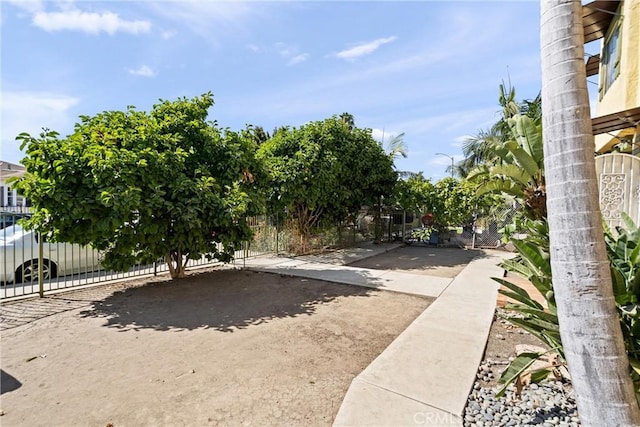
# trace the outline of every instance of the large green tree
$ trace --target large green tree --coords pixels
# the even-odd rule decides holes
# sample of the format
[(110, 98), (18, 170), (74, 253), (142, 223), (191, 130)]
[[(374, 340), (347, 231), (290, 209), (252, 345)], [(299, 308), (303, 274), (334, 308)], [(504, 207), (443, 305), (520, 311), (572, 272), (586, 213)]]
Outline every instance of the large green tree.
[(541, 4), (541, 50), (544, 139), (544, 164), (546, 176), (551, 268), (562, 344), (575, 391), (582, 424), (586, 426), (605, 426), (640, 425), (640, 411), (635, 397), (619, 319), (615, 304), (609, 263), (604, 242), (595, 165), (584, 57), (582, 6), (580, 0), (543, 0)]
[(388, 197), (392, 192), (397, 176), (393, 168), (393, 161), (373, 138), (369, 129), (361, 129), (354, 126), (347, 113), (339, 117), (335, 116), (322, 121), (311, 122), (298, 128), (286, 128), (274, 133), (271, 139), (262, 145), (258, 151), (258, 157), (263, 160), (270, 173), (271, 181), (268, 202), (270, 211), (287, 217), (294, 222), (300, 241), (299, 251), (306, 251), (309, 238), (314, 230), (332, 226), (354, 214), (364, 205), (372, 206), (381, 196)]
[(467, 181), (448, 177), (442, 179), (434, 184), (421, 173), (417, 173), (405, 180), (400, 180), (396, 185), (393, 200), (398, 207), (405, 210), (422, 213), (432, 213), (435, 225), (445, 228), (449, 226), (458, 226), (467, 224), (472, 220), (474, 212), (487, 209), (496, 203), (495, 197), (488, 195), (476, 196), (476, 185)]
[(258, 212), (260, 197), (258, 184), (263, 178), (262, 166), (255, 158), (256, 145), (251, 131), (234, 132), (207, 121), (208, 110), (213, 104), (213, 95), (209, 92), (199, 97), (159, 102), (148, 114), (130, 107), (125, 111), (107, 111), (91, 117), (83, 115), (70, 136), (61, 139), (56, 132), (45, 131), (39, 138), (21, 134), (27, 157), (22, 161), (28, 172), (16, 185), (33, 203), (36, 213), (27, 225), (52, 234), (55, 239), (90, 245), (104, 252), (104, 267), (124, 271), (137, 263), (166, 259), (172, 278), (183, 277), (186, 263), (203, 255), (223, 261), (230, 261), (241, 242), (252, 235), (245, 218)]
[(417, 213), (425, 213), (429, 211), (435, 189), (433, 183), (428, 179), (423, 176), (422, 171), (410, 176), (406, 179), (400, 179), (395, 186), (393, 200), (394, 205), (404, 210)]

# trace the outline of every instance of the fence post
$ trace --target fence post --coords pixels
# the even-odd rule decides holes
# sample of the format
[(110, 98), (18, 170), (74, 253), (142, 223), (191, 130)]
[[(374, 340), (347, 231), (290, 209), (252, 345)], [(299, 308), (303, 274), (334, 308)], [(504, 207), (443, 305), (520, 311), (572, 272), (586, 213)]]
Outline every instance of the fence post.
[(478, 210), (478, 202), (476, 202), (475, 205), (473, 214), (472, 231), (472, 249), (475, 249), (476, 233), (477, 224)]
[(41, 233), (38, 233), (38, 271), (39, 293), (39, 297), (42, 298), (44, 297), (44, 272), (43, 268), (44, 264), (44, 249), (42, 235)]
[(406, 228), (406, 210), (403, 210), (403, 220), (402, 233), (402, 237), (401, 241), (404, 243), (405, 242)]
[(275, 252), (276, 250), (276, 256), (280, 255), (279, 254), (279, 235), (278, 220), (278, 216), (276, 213), (275, 225), (276, 243)]

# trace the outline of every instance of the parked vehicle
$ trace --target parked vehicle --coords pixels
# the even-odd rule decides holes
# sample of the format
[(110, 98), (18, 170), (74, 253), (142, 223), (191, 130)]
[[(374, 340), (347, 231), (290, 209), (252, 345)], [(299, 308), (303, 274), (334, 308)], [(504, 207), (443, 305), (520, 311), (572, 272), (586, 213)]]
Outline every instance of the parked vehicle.
[(42, 268), (44, 279), (50, 279), (64, 275), (97, 271), (100, 267), (100, 253), (88, 246), (59, 242), (43, 242), (43, 265), (39, 266), (39, 253), (38, 234), (32, 231), (26, 230), (21, 225), (15, 224), (0, 230), (0, 283), (27, 283), (37, 281), (40, 268)]
[(19, 219), (23, 218), (27, 218), (32, 215), (29, 213), (7, 212), (0, 212), (0, 229), (3, 229), (9, 226), (13, 225), (17, 223)]

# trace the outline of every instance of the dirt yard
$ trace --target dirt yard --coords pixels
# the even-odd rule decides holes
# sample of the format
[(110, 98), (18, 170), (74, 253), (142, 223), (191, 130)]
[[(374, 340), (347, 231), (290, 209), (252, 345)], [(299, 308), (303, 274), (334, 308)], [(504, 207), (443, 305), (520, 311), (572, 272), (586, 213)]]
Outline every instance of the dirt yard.
[(360, 372), (431, 303), (429, 299), (307, 279), (235, 270), (214, 270), (195, 274), (177, 283), (162, 281), (115, 287), (97, 298), (92, 290), (70, 292), (34, 302), (32, 306), (5, 304), (5, 309), (12, 308), (18, 317), (31, 309), (34, 320), (24, 324), (6, 322), (1, 338), (2, 391), (0, 424), (4, 426), (112, 426), (301, 425), (330, 425), (354, 376)]

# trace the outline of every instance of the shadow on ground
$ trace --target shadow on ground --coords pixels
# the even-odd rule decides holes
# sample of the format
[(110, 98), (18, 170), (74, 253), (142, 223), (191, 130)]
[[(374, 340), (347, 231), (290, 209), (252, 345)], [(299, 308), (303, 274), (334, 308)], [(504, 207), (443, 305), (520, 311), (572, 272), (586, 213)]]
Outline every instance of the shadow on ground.
[(147, 286), (123, 290), (94, 303), (91, 308), (80, 313), (82, 317), (106, 318), (105, 326), (126, 330), (153, 329), (162, 331), (173, 330), (191, 330), (201, 328), (212, 328), (224, 332), (228, 332), (267, 322), (271, 319), (312, 315), (320, 304), (327, 304), (339, 297), (368, 296), (376, 291), (367, 288), (275, 274), (236, 270), (220, 270), (211, 272), (195, 273), (184, 279), (154, 283)]
[(349, 266), (379, 270), (385, 270), (404, 271), (416, 274), (453, 278), (473, 259), (485, 257), (485, 252), (481, 250), (471, 250), (456, 248), (440, 248), (431, 246), (418, 245), (414, 246), (404, 246), (386, 253), (351, 263)]
[(14, 391), (22, 386), (21, 382), (11, 375), (4, 371), (5, 370), (0, 369), (0, 394), (5, 394), (3, 393)]

